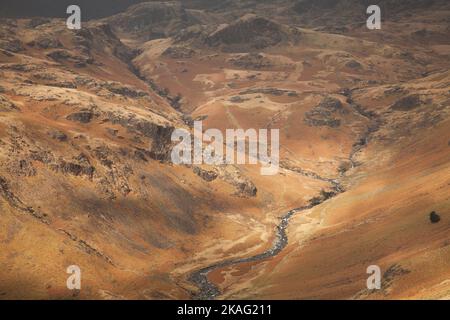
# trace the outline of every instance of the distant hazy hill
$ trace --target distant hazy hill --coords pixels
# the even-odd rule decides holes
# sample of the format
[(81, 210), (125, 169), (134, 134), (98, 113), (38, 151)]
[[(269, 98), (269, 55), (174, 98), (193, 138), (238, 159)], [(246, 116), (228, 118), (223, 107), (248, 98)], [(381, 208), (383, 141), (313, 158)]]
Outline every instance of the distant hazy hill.
[(124, 10), (131, 5), (145, 1), (143, 0), (79, 0), (75, 1), (71, 0), (60, 0), (56, 1), (52, 0), (2, 0), (0, 3), (0, 17), (29, 17), (34, 16), (57, 17), (66, 17), (66, 8), (72, 4), (78, 4), (82, 9), (83, 20), (105, 17), (119, 12)]

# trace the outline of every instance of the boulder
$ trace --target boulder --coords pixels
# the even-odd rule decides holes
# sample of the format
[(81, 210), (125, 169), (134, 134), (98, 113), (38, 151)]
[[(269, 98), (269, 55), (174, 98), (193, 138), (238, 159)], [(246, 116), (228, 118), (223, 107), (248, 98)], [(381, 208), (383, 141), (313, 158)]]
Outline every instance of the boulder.
[(430, 221), (434, 224), (440, 222), (441, 219), (439, 215), (434, 211), (432, 211), (429, 216)]

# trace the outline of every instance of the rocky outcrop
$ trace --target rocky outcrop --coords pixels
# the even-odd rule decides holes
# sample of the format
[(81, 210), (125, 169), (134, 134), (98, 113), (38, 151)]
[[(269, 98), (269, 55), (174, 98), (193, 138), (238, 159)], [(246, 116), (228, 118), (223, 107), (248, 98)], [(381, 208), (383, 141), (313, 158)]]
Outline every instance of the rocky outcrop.
[(108, 263), (112, 265), (114, 265), (111, 258), (106, 255), (86, 242), (86, 241), (67, 231), (62, 229), (59, 229), (59, 231), (69, 237), (72, 241), (76, 242), (79, 248), (80, 249), (84, 252), (90, 255), (94, 255), (104, 260)]
[(206, 44), (211, 47), (221, 47), (223, 51), (230, 52), (243, 52), (263, 49), (269, 47), (277, 45), (281, 43), (296, 42), (300, 39), (300, 32), (296, 29), (281, 25), (268, 19), (251, 14), (249, 14), (228, 25), (220, 27), (206, 38)]
[(8, 163), (8, 172), (18, 177), (31, 177), (36, 175), (37, 171), (32, 162), (28, 158), (24, 157), (25, 158), (15, 159), (11, 159)]
[(85, 124), (89, 123), (93, 119), (95, 115), (93, 111), (91, 110), (83, 110), (81, 111), (72, 113), (65, 118), (68, 120), (78, 122)]
[(69, 161), (61, 160), (57, 168), (63, 173), (68, 174), (70, 174), (74, 176), (85, 176), (91, 179), (92, 179), (95, 169), (90, 163), (87, 159), (86, 157), (82, 156), (79, 157), (74, 159), (76, 161)]
[(333, 118), (314, 118), (309, 115), (305, 118), (305, 121), (308, 125), (317, 127), (321, 127), (326, 126), (332, 128), (336, 128), (340, 127), (341, 123), (341, 120)]
[(109, 112), (107, 116), (111, 123), (120, 125), (125, 128), (130, 132), (141, 134), (151, 140), (149, 151), (149, 156), (155, 160), (165, 161), (169, 159), (172, 146), (171, 136), (175, 128), (171, 126), (165, 126), (157, 124), (141, 118), (138, 118), (133, 115), (123, 115), (116, 113)]
[(56, 38), (51, 36), (40, 36), (40, 37), (27, 43), (27, 45), (33, 47), (35, 46), (41, 49), (62, 48), (63, 46), (61, 42)]
[(194, 168), (193, 166), (193, 172), (203, 179), (204, 180), (208, 182), (214, 181), (218, 176), (218, 172), (211, 170), (206, 170), (202, 169), (199, 167), (195, 166)]
[(257, 188), (253, 182), (239, 173), (239, 171), (231, 170), (224, 168), (220, 172), (220, 176), (222, 179), (236, 188), (235, 196), (247, 198), (256, 197), (257, 193)]
[(163, 52), (163, 56), (165, 56), (169, 57), (173, 59), (186, 59), (191, 58), (195, 55), (196, 51), (186, 46), (176, 45), (178, 46), (172, 46), (168, 48)]
[(336, 196), (337, 194), (338, 193), (334, 190), (329, 191), (323, 190), (321, 190), (320, 195), (312, 198), (309, 202), (311, 206), (316, 206)]
[(235, 66), (240, 68), (249, 69), (258, 69), (269, 68), (273, 66), (271, 60), (264, 55), (260, 53), (247, 53), (249, 54), (240, 55), (236, 57), (229, 59), (229, 62), (233, 64)]
[(87, 156), (83, 154), (76, 156), (69, 160), (62, 157), (57, 158), (52, 152), (44, 150), (39, 150), (37, 151), (31, 151), (29, 158), (31, 160), (40, 162), (45, 165), (53, 171), (71, 175), (76, 176), (84, 176), (92, 180), (96, 168), (91, 164)]
[(214, 27), (206, 25), (196, 24), (183, 29), (176, 33), (173, 37), (176, 43), (183, 43), (187, 42), (196, 43), (200, 45), (203, 45), (208, 35), (214, 31)]
[(65, 62), (73, 63), (75, 67), (79, 68), (84, 67), (89, 64), (93, 64), (94, 62), (93, 58), (92, 58), (88, 56), (78, 55), (74, 55), (70, 52), (68, 50), (62, 49), (58, 49), (52, 51), (47, 54), (47, 56), (55, 61), (60, 63)]
[(335, 98), (329, 97), (324, 98), (320, 104), (315, 107), (310, 111), (305, 113), (305, 118), (304, 120), (308, 125), (321, 127), (322, 126), (327, 126), (333, 128), (338, 128), (341, 124), (341, 120), (335, 117), (339, 114), (341, 115), (347, 113), (347, 110), (345, 110), (341, 101)]
[(138, 90), (130, 86), (124, 85), (120, 83), (116, 82), (107, 82), (102, 86), (111, 92), (117, 94), (131, 98), (135, 98), (147, 96), (149, 95), (145, 92), (140, 90)]
[(91, 52), (95, 47), (95, 50), (101, 50), (108, 54), (112, 54), (127, 64), (130, 64), (132, 59), (137, 55), (136, 51), (131, 49), (122, 43), (113, 31), (110, 24), (106, 23), (94, 23), (96, 24), (91, 24), (86, 27), (76, 31), (75, 37), (73, 38), (73, 42), (78, 50), (83, 54), (91, 57)]
[(57, 76), (53, 73), (44, 72), (40, 71), (42, 72), (37, 72), (32, 74), (32, 79), (36, 81), (45, 85), (54, 87), (63, 88), (70, 88), (74, 89), (78, 87), (77, 86), (73, 81), (64, 80)]
[(237, 182), (236, 186), (238, 190), (238, 194), (247, 197), (255, 197), (257, 194), (257, 189), (255, 185), (249, 180), (245, 180)]
[(23, 72), (27, 72), (34, 71), (37, 69), (36, 65), (32, 64), (16, 63), (12, 63), (10, 64), (6, 64), (0, 65), (0, 69), (10, 70), (14, 71)]

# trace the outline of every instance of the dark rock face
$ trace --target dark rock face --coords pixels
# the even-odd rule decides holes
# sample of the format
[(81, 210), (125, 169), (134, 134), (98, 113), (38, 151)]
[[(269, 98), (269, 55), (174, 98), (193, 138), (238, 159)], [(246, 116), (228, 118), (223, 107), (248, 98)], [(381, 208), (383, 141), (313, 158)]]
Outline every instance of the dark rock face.
[(319, 105), (315, 107), (310, 111), (305, 114), (305, 123), (311, 126), (327, 126), (333, 128), (338, 128), (341, 124), (341, 120), (334, 117), (337, 113), (341, 114), (345, 114), (347, 112), (344, 108), (340, 100), (330, 97), (325, 97)]
[(24, 47), (21, 41), (17, 39), (11, 39), (13, 40), (9, 40), (3, 41), (5, 40), (0, 40), (0, 49), (1, 49), (15, 53), (16, 53), (20, 52), (24, 50)]
[(137, 133), (151, 139), (150, 148), (148, 154), (152, 159), (163, 161), (170, 159), (170, 155), (172, 148), (171, 136), (175, 128), (170, 126), (164, 126), (153, 123), (144, 119), (140, 119), (133, 117), (127, 117), (112, 113), (108, 113), (108, 119), (114, 124), (118, 124), (125, 128), (130, 132)]
[(89, 26), (80, 30), (77, 30), (73, 41), (77, 48), (84, 56), (88, 56), (93, 60), (91, 56), (91, 51), (94, 47), (98, 48), (100, 47), (113, 53), (113, 55), (128, 64), (130, 63), (132, 59), (136, 56), (136, 52), (123, 44), (113, 31), (110, 25), (106, 23), (100, 23), (98, 24)]
[(152, 140), (150, 148), (150, 154), (152, 158), (156, 160), (165, 161), (169, 159), (172, 145), (171, 136), (174, 129), (173, 127), (165, 127), (149, 123), (150, 122), (144, 122), (137, 125), (137, 129), (142, 132), (147, 136), (152, 137)]
[(72, 162), (67, 162), (63, 160), (59, 165), (59, 169), (64, 173), (70, 174), (75, 176), (79, 176), (84, 175), (90, 177), (91, 179), (94, 173), (95, 169), (93, 166), (88, 165), (84, 165)]
[(0, 95), (0, 112), (7, 112), (14, 111), (18, 111), (19, 109), (17, 106), (4, 96)]
[(434, 224), (435, 223), (441, 222), (440, 221), (441, 219), (439, 215), (434, 211), (432, 211), (429, 216), (430, 221)]
[(390, 108), (396, 111), (409, 111), (414, 109), (420, 106), (422, 102), (419, 95), (413, 94), (415, 95), (410, 95), (402, 98), (395, 102)]
[(222, 46), (223, 51), (230, 52), (242, 52), (261, 49), (276, 45), (284, 41), (294, 40), (298, 40), (300, 33), (294, 29), (288, 29), (281, 25), (270, 20), (252, 15), (247, 15), (233, 23), (214, 32), (207, 37), (205, 41), (208, 46), (215, 47)]

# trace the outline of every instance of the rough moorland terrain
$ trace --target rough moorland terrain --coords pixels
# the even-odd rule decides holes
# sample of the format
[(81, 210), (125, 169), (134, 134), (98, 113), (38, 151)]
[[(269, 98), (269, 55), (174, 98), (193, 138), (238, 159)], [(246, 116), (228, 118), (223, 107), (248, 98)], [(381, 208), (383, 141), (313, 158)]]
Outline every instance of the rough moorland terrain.
[[(0, 31), (0, 298), (167, 299), (189, 298), (346, 299), (450, 298), (450, 79), (449, 4), (445, 1), (380, 1), (383, 15), (382, 30), (369, 30), (365, 27), (367, 2), (354, 0), (330, 1), (218, 1), (195, 0), (179, 2), (144, 2), (114, 16), (84, 23), (81, 30), (68, 30), (62, 18), (1, 19)], [(258, 165), (176, 166), (170, 162), (171, 134), (177, 128), (191, 129), (193, 120), (203, 120), (204, 129), (280, 128), (280, 172), (275, 176), (261, 176)], [(383, 270), (382, 291), (366, 291), (367, 266), (377, 264)], [(82, 269), (82, 291), (74, 292), (66, 289), (67, 267), (74, 264)], [(209, 273), (193, 282), (193, 275), (206, 267)], [(286, 223), (286, 213), (302, 207)], [(433, 210), (440, 220), (429, 219)]]

